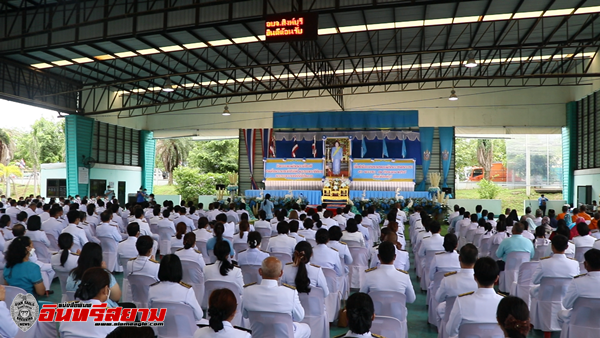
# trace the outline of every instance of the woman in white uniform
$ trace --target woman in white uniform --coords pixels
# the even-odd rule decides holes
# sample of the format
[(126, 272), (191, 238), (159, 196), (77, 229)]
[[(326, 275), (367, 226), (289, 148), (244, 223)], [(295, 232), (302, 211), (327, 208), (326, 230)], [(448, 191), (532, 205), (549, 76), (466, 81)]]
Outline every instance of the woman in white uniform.
[(309, 293), (312, 286), (313, 287), (320, 287), (323, 291), (326, 298), (329, 293), (327, 283), (321, 268), (316, 265), (309, 264), (311, 258), (313, 254), (313, 250), (311, 244), (305, 241), (301, 241), (295, 246), (294, 253), (293, 262), (286, 264), (283, 271), (282, 282), (283, 283), (294, 286), (299, 293)]
[(183, 238), (183, 248), (177, 250), (175, 253), (181, 260), (196, 262), (200, 265), (201, 270), (204, 271), (205, 266), (205, 262), (203, 256), (201, 252), (195, 249), (196, 243), (196, 235), (192, 232), (188, 232)]
[(58, 239), (58, 243), (60, 251), (52, 255), (51, 260), (51, 264), (53, 269), (58, 272), (69, 272), (77, 266), (77, 261), (80, 255), (70, 252), (70, 250), (73, 244), (73, 236), (69, 233), (62, 233)]
[(193, 337), (196, 338), (251, 338), (251, 335), (248, 330), (240, 328), (234, 327), (231, 322), (235, 316), (237, 307), (236, 297), (230, 289), (216, 289), (211, 294), (208, 301), (209, 309), (208, 307), (209, 325), (199, 325), (203, 327), (196, 331)]
[(231, 282), (239, 286), (239, 294), (242, 294), (244, 282), (241, 269), (235, 266), (228, 260), (231, 249), (229, 242), (225, 240), (217, 241), (214, 247), (214, 253), (218, 260), (213, 264), (207, 265), (204, 270), (205, 276), (205, 281), (224, 281)]
[(248, 238), (248, 243), (249, 247), (247, 250), (243, 250), (239, 252), (237, 258), (237, 262), (240, 266), (249, 265), (261, 265), (264, 259), (270, 256), (268, 253), (259, 249), (262, 239), (262, 237), (258, 231), (254, 231), (249, 233)]
[(348, 299), (346, 305), (346, 313), (348, 324), (350, 330), (346, 333), (335, 337), (335, 338), (348, 337), (358, 338), (377, 337), (370, 332), (373, 320), (375, 316), (374, 311), (374, 305), (370, 296), (365, 293), (358, 292), (351, 295)]

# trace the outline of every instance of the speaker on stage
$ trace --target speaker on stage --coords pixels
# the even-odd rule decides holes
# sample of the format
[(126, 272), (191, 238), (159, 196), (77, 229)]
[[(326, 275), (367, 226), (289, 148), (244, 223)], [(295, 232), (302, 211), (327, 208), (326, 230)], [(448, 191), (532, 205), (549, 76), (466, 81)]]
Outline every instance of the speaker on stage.
[(441, 188), (441, 189), (446, 195), (448, 194), (452, 194), (452, 188), (448, 187), (444, 188)]

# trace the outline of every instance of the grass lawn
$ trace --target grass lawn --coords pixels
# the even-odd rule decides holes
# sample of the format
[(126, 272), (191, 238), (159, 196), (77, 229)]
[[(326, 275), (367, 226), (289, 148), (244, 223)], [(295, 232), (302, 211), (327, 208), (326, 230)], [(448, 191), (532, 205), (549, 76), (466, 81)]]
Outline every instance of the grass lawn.
[[(28, 196), (31, 194), (37, 195), (34, 192), (34, 188), (33, 181), (27, 186), (28, 185), (19, 184), (15, 184), (14, 187), (11, 183), (10, 190), (10, 195), (13, 197), (23, 197)], [(4, 195), (6, 192), (6, 186), (4, 182), (3, 182), (1, 183), (0, 184), (0, 190)], [(38, 183), (38, 185), (38, 192), (40, 188)]]
[[(498, 199), (502, 200), (502, 209), (509, 208), (519, 210), (523, 209), (523, 201), (529, 199), (536, 199), (540, 196), (535, 193), (533, 189), (531, 190), (534, 195), (528, 196), (526, 194), (526, 189), (502, 189), (500, 193), (497, 198)], [(455, 197), (459, 199), (479, 199), (478, 193), (476, 189), (470, 190), (457, 190)], [(550, 200), (562, 200), (563, 197), (561, 193), (555, 194), (550, 194), (546, 193), (545, 196)]]
[(174, 185), (154, 185), (153, 189), (153, 193), (156, 195), (178, 195), (178, 194)]

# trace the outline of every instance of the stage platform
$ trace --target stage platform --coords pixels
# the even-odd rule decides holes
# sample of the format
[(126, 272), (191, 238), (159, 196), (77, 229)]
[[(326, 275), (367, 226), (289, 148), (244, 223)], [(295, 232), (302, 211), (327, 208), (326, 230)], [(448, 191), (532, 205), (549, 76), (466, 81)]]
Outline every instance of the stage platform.
[[(309, 204), (321, 204), (322, 191), (318, 190), (291, 190), (295, 199), (302, 195), (308, 200)], [(366, 191), (366, 199), (377, 198), (394, 198), (396, 194), (395, 191)], [(400, 194), (404, 199), (413, 198), (430, 198), (429, 192), (415, 191), (401, 191)], [(289, 194), (289, 190), (263, 190), (263, 196), (269, 194), (273, 197), (283, 197)], [(350, 190), (350, 199), (362, 198), (363, 191), (357, 190)], [(245, 190), (245, 197), (256, 197), (260, 196), (260, 190)]]

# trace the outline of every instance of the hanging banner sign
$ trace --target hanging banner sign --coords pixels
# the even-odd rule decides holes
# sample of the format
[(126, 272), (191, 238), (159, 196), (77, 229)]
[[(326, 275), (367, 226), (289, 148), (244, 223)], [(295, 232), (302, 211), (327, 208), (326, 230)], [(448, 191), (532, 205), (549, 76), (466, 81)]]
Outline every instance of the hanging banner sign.
[(270, 158), (265, 160), (265, 168), (264, 179), (269, 180), (321, 180), (323, 176), (323, 170), (324, 168), (322, 159), (292, 159)]
[(265, 32), (266, 42), (278, 42), (297, 41), (316, 40), (318, 37), (318, 13), (288, 13), (286, 14), (275, 14), (266, 16), (265, 23)]
[(352, 181), (414, 181), (416, 170), (415, 159), (354, 159), (352, 163)]

